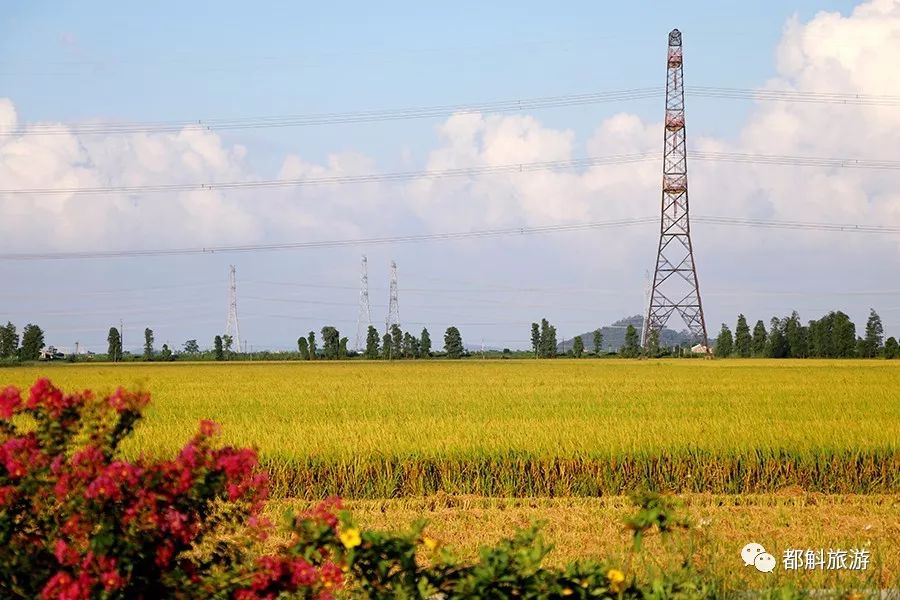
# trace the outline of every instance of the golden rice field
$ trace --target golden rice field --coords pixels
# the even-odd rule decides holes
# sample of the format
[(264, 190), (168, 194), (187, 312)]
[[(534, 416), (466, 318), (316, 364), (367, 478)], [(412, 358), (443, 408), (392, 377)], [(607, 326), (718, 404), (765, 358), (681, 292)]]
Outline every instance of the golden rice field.
[(817, 360), (629, 361), (622, 360), (484, 361), (394, 362), (85, 364), (0, 369), (0, 383), (25, 387), (44, 374), (65, 389), (86, 388), (107, 392), (118, 385), (148, 389), (154, 401), (125, 452), (171, 455), (193, 434), (200, 418), (221, 422), (225, 443), (256, 446), (273, 480), (275, 497), (313, 499), (332, 494), (359, 499), (396, 498), (437, 494), (519, 497), (556, 497), (618, 495), (640, 487), (684, 493), (767, 493), (788, 488), (831, 494), (894, 494), (900, 491), (900, 361)]

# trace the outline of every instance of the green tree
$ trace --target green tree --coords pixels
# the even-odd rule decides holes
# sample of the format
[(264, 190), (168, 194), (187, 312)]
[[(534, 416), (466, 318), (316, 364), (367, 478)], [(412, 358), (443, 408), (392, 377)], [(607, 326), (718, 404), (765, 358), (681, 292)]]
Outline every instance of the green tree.
[(412, 335), (407, 332), (404, 332), (402, 338), (401, 354), (403, 358), (414, 358), (415, 351), (414, 350), (414, 339)]
[(883, 349), (883, 326), (880, 316), (872, 309), (870, 309), (870, 314), (866, 324), (863, 351), (863, 356), (867, 358), (872, 358), (880, 355)]
[(431, 345), (430, 335), (426, 327), (422, 329), (420, 340), (420, 355), (424, 358), (429, 358), (431, 355), (431, 351), (432, 343)]
[(573, 341), (573, 354), (575, 358), (581, 358), (584, 351), (584, 344), (581, 336), (576, 336)]
[(188, 354), (194, 355), (199, 353), (200, 349), (198, 343), (196, 339), (192, 339), (186, 341), (183, 345), (184, 352)]
[(317, 350), (315, 333), (312, 331), (310, 331), (307, 336), (309, 356), (310, 361), (316, 359)]
[(392, 338), (390, 333), (385, 333), (382, 340), (382, 355), (384, 359), (392, 361), (393, 357)]
[(214, 339), (214, 355), (216, 361), (224, 361), (224, 353), (222, 336), (216, 335)]
[(323, 350), (325, 358), (329, 360), (336, 360), (339, 356), (339, 349), (340, 335), (337, 329), (332, 326), (326, 326), (321, 329), (323, 344)]
[(461, 358), (463, 351), (463, 344), (460, 332), (456, 327), (452, 326), (447, 328), (444, 338), (444, 347), (448, 358), (455, 359)]
[(774, 316), (771, 320), (766, 346), (766, 356), (770, 358), (784, 358), (789, 356), (789, 349), (787, 341), (784, 334), (784, 323), (779, 319)]
[(44, 346), (44, 333), (39, 326), (32, 324), (27, 324), (23, 330), (21, 352), (20, 356), (22, 360), (38, 360), (40, 357), (40, 353)]
[(532, 348), (536, 359), (541, 356), (541, 351), (542, 347), (541, 342), (541, 333), (540, 326), (536, 323), (531, 323), (531, 338)]
[(734, 344), (734, 351), (738, 357), (745, 358), (750, 357), (752, 352), (752, 340), (749, 327), (744, 314), (739, 314), (735, 331)]
[(638, 334), (635, 328), (632, 324), (629, 324), (626, 329), (625, 336), (624, 345), (621, 351), (622, 356), (629, 358), (633, 358), (639, 356), (640, 351), (639, 338)]
[(549, 348), (550, 332), (550, 326), (548, 320), (542, 317), (541, 321), (539, 331), (538, 358), (545, 358), (550, 356)]
[(154, 336), (153, 331), (149, 328), (145, 328), (144, 336), (145, 340), (143, 355), (144, 360), (152, 360), (154, 352), (153, 343), (154, 345)]
[(723, 323), (719, 334), (717, 338), (714, 352), (716, 357), (726, 358), (730, 356), (734, 349), (734, 343), (732, 333), (725, 323)]
[(397, 359), (402, 358), (403, 348), (403, 333), (399, 325), (393, 323), (390, 327), (391, 341), (392, 357)]
[(648, 356), (653, 357), (658, 357), (660, 353), (659, 330), (653, 329), (648, 333), (647, 340), (647, 352)]
[(379, 352), (379, 335), (376, 328), (369, 324), (367, 332), (366, 343), (365, 358), (369, 360), (374, 360), (378, 358)]
[(161, 361), (170, 361), (174, 360), (174, 356), (167, 344), (163, 344), (161, 351), (159, 356)]
[(122, 358), (122, 342), (119, 330), (114, 327), (110, 327), (107, 340), (108, 344), (107, 355), (109, 360), (116, 362), (120, 361)]
[(891, 359), (900, 358), (900, 347), (898, 347), (898, 342), (896, 338), (892, 337), (888, 337), (885, 341), (884, 348), (884, 355), (885, 359)]
[(233, 354), (232, 349), (234, 341), (231, 335), (226, 334), (222, 336), (225, 356), (229, 360), (231, 360)]
[(305, 336), (302, 336), (297, 339), (298, 350), (301, 360), (310, 360), (308, 341)]
[(768, 338), (767, 332), (763, 320), (758, 320), (753, 330), (751, 345), (751, 351), (753, 356), (758, 357), (762, 357), (766, 355), (767, 338)]
[(15, 326), (10, 322), (9, 322), (0, 329), (0, 358), (10, 358), (16, 356), (19, 344), (19, 337)]
[(808, 356), (808, 341), (807, 339), (808, 329), (801, 324), (799, 316), (797, 312), (793, 311), (790, 317), (786, 318), (783, 322), (785, 339), (789, 357), (798, 358), (804, 358)]
[(847, 315), (838, 310), (834, 315), (834, 323), (832, 329), (832, 343), (836, 357), (842, 358), (853, 357), (856, 353), (856, 329), (855, 324), (851, 321)]
[(343, 337), (339, 339), (338, 356), (341, 359), (346, 358), (348, 353), (347, 346), (349, 341), (347, 337)]
[(593, 346), (595, 355), (599, 356), (602, 352), (602, 348), (603, 338), (602, 330), (598, 328), (593, 333)]

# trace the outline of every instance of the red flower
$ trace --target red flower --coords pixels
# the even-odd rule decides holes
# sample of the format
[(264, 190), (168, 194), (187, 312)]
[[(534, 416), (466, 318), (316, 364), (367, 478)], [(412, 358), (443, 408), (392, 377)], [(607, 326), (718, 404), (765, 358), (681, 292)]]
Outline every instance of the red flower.
[(167, 567), (171, 562), (174, 553), (174, 549), (173, 545), (170, 541), (166, 541), (157, 548), (155, 559), (156, 565), (162, 568)]
[(146, 406), (150, 400), (149, 394), (140, 392), (129, 392), (120, 387), (112, 395), (107, 398), (107, 403), (119, 413), (127, 411), (137, 412)]
[(320, 568), (320, 576), (323, 582), (326, 587), (334, 587), (336, 588), (341, 586), (343, 582), (343, 574), (339, 566), (332, 562), (328, 562)]
[(19, 390), (13, 386), (9, 386), (0, 392), (0, 417), (7, 419), (11, 418), (12, 416), (20, 406), (22, 402), (21, 394)]
[(318, 578), (318, 574), (316, 570), (311, 564), (301, 557), (294, 560), (291, 566), (291, 581), (293, 585), (309, 587), (315, 584)]
[(61, 539), (56, 542), (54, 549), (54, 554), (58, 562), (62, 565), (66, 565), (68, 566), (78, 564), (79, 555), (77, 551), (69, 546), (67, 542)]
[(84, 585), (90, 582), (83, 576), (76, 580), (68, 573), (61, 571), (52, 577), (44, 587), (41, 594), (41, 598), (47, 600), (87, 600), (90, 595), (90, 585)]
[(215, 435), (219, 432), (220, 428), (218, 424), (210, 420), (201, 420), (199, 429), (201, 436), (209, 437)]
[(7, 506), (12, 500), (15, 496), (16, 488), (10, 485), (0, 487), (0, 506)]

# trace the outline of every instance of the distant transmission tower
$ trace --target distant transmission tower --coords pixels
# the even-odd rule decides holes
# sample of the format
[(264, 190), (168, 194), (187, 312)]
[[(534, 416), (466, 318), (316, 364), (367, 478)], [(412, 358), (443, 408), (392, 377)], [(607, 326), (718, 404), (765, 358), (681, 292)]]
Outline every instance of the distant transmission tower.
[(356, 338), (356, 350), (360, 351), (362, 347), (361, 345), (367, 336), (369, 326), (371, 326), (371, 319), (368, 288), (367, 263), (367, 257), (363, 254), (361, 264), (359, 309)]
[(678, 311), (693, 336), (708, 350), (708, 341), (690, 235), (685, 124), (682, 37), (681, 32), (675, 28), (668, 35), (666, 101), (660, 238), (647, 315), (642, 336), (645, 349), (653, 332), (660, 334), (672, 314)]
[(388, 314), (386, 320), (386, 331), (389, 331), (390, 327), (395, 324), (400, 326), (398, 291), (397, 268), (396, 261), (391, 261), (390, 284), (390, 296)]
[(229, 297), (227, 318), (225, 331), (225, 335), (231, 336), (239, 352), (241, 348), (240, 333), (237, 312), (236, 277), (235, 266), (229, 265)]

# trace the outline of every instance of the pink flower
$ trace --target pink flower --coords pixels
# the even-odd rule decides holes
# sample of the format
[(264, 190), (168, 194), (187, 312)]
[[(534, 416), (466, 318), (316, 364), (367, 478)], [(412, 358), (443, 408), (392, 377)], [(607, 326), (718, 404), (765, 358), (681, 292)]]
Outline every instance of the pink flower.
[(127, 411), (132, 411), (136, 412), (145, 407), (150, 402), (150, 394), (141, 392), (129, 392), (120, 387), (112, 395), (107, 398), (107, 403), (119, 413)]
[(8, 386), (4, 390), (0, 391), (0, 416), (4, 419), (10, 419), (22, 403), (21, 392), (16, 388), (12, 386)]
[(316, 569), (308, 562), (302, 558), (297, 558), (291, 565), (291, 583), (296, 586), (310, 587), (316, 583), (318, 576)]
[(210, 420), (201, 420), (199, 430), (201, 435), (207, 437), (215, 435), (219, 432), (220, 428), (218, 424)]
[(69, 546), (65, 541), (60, 539), (56, 543), (54, 546), (54, 554), (58, 562), (63, 565), (74, 564), (77, 560), (77, 553), (75, 553), (74, 561), (71, 560), (71, 554)]
[(117, 571), (111, 571), (101, 575), (101, 581), (106, 591), (112, 591), (121, 587), (124, 581)]
[(33, 409), (43, 402), (46, 395), (52, 390), (55, 390), (59, 394), (59, 390), (54, 389), (48, 378), (39, 378), (30, 389), (29, 398), (26, 405), (28, 409)]

